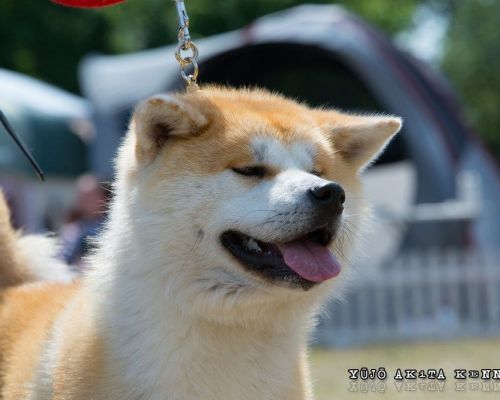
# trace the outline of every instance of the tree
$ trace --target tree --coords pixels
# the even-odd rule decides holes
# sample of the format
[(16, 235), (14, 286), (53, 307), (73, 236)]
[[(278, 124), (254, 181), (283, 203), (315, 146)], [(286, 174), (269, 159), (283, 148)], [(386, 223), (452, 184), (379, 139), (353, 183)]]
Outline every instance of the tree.
[(500, 11), (500, 1), (492, 0), (465, 0), (458, 2), (454, 2), (450, 10), (450, 25), (445, 50), (443, 65), (443, 70), (456, 87), (465, 107), (466, 115), (471, 123), (478, 131), (488, 146), (493, 150), (497, 157), (500, 157), (500, 37), (499, 33)]
[[(82, 57), (91, 52), (101, 52), (111, 54), (136, 51), (176, 42), (176, 18), (171, 0), (129, 0), (119, 5), (105, 9), (93, 10), (80, 10), (61, 7), (47, 0), (26, 1), (10, 0), (0, 0), (0, 36), (2, 43), (0, 54), (0, 66), (19, 71), (46, 81), (74, 92), (78, 92), (77, 67)], [(500, 125), (500, 95), (500, 50), (497, 24), (500, 19), (500, 1), (494, 0), (324, 0), (315, 0), (316, 3), (340, 4), (379, 27), (389, 35), (393, 35), (409, 25), (416, 7), (426, 3), (439, 8), (448, 15), (450, 23), (443, 65), (443, 69), (451, 79), (466, 106), (466, 115), (496, 153), (500, 156), (500, 136), (496, 131)], [(185, 0), (191, 19), (191, 29), (194, 39), (242, 27), (259, 17), (280, 10), (304, 3), (304, 0)]]
[[(130, 1), (124, 4), (105, 10), (105, 15), (112, 24), (112, 48), (119, 51), (135, 51), (140, 49), (163, 45), (174, 41), (176, 33), (175, 29), (176, 19), (173, 8), (164, 0)], [(305, 3), (303, 0), (185, 0), (190, 18), (193, 37), (202, 37), (240, 28), (245, 25), (264, 15)], [(341, 4), (362, 16), (377, 25), (390, 34), (397, 32), (407, 25), (411, 17), (418, 0), (341, 0), (337, 1), (329, 0), (316, 0), (315, 3), (332, 4)]]
[[(100, 52), (111, 54), (135, 51), (173, 43), (176, 38), (176, 18), (173, 6), (169, 0), (129, 0), (117, 6), (97, 10), (64, 8), (47, 0), (28, 1), (2, 0), (0, 4), (0, 36), (2, 40), (2, 49), (0, 53), (0, 66), (30, 75), (78, 93), (77, 67), (82, 57), (89, 53)], [(242, 27), (263, 15), (303, 3), (303, 0), (186, 0), (192, 23), (193, 37), (202, 37)], [(416, 0), (344, 0), (339, 2), (372, 21), (390, 33), (396, 32), (407, 24), (411, 16)], [(336, 3), (331, 0), (320, 0), (321, 3)]]
[(77, 66), (83, 55), (92, 51), (110, 52), (114, 50), (108, 45), (107, 36), (112, 27), (102, 13), (90, 10), (82, 11), (58, 6), (46, 0), (29, 1), (4, 0), (0, 2), (0, 36), (1, 40), (0, 61), (0, 67), (15, 70), (57, 85), (72, 91), (78, 91), (77, 72)]

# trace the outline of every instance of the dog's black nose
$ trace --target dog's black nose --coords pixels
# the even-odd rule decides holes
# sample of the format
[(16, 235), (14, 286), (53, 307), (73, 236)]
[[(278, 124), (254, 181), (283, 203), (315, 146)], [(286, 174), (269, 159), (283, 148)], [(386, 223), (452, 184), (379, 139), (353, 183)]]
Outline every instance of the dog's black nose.
[(314, 205), (329, 208), (334, 214), (338, 215), (342, 213), (343, 209), (343, 204), (345, 201), (345, 192), (341, 186), (334, 182), (330, 182), (322, 186), (318, 186), (310, 189), (308, 193), (310, 198)]

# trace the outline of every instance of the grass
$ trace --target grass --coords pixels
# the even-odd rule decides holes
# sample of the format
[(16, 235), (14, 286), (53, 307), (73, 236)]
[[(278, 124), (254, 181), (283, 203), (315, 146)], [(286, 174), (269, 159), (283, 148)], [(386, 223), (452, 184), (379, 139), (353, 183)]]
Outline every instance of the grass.
[[(494, 381), (488, 382), (489, 392), (485, 391), (486, 387), (481, 385), (482, 381), (478, 379), (467, 379), (466, 384), (466, 391), (457, 391), (455, 386), (458, 381), (453, 378), (453, 370), (460, 368), (465, 369), (500, 368), (500, 339), (467, 340), (432, 343), (398, 344), (394, 345), (376, 345), (351, 349), (314, 349), (311, 354), (311, 372), (313, 377), (315, 400), (358, 399), (382, 399), (386, 400), (427, 399), (452, 400), (487, 399), (500, 398), (500, 381)], [(447, 377), (444, 388), (441, 392), (437, 391), (430, 391), (426, 383), (431, 381), (417, 380), (416, 391), (404, 390), (405, 386), (400, 387), (399, 391), (393, 378), (397, 368), (406, 369), (443, 369)], [(356, 388), (350, 384), (348, 369), (362, 367), (373, 368), (384, 367), (388, 374), (384, 392), (378, 391), (384, 389), (384, 385), (377, 386), (370, 384), (364, 387), (368, 392), (352, 391)], [(362, 381), (358, 381), (358, 389), (362, 389), (359, 385)]]

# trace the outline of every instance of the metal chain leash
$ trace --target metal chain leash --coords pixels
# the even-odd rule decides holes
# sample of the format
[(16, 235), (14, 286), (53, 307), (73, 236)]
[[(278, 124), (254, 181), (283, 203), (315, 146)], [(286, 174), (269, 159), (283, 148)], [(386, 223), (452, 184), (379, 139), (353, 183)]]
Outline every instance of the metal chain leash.
[[(178, 43), (175, 50), (175, 56), (180, 66), (181, 76), (186, 83), (187, 86), (187, 90), (198, 90), (199, 88), (197, 84), (198, 70), (198, 65), (197, 61), (198, 55), (198, 48), (191, 40), (189, 30), (189, 18), (185, 7), (184, 0), (172, 0), (175, 2), (179, 24), (178, 33)], [(188, 68), (192, 68), (192, 73), (187, 72)]]

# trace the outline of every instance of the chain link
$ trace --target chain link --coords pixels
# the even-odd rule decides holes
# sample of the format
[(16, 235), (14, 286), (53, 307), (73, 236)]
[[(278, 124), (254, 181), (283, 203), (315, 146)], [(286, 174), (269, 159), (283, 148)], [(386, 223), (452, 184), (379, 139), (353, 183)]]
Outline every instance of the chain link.
[[(175, 2), (179, 24), (178, 35), (178, 44), (175, 50), (175, 56), (180, 66), (180, 70), (181, 76), (186, 83), (188, 90), (197, 90), (198, 65), (197, 61), (198, 55), (198, 49), (194, 42), (191, 41), (189, 30), (189, 20), (185, 6), (184, 0), (172, 0)], [(192, 70), (192, 72), (188, 74), (187, 70)]]

